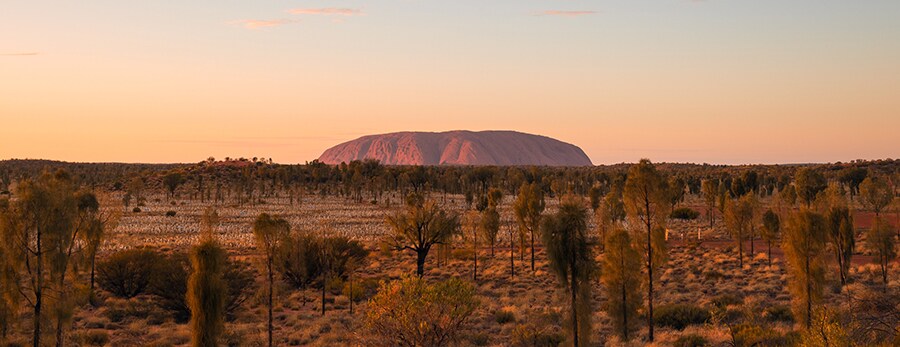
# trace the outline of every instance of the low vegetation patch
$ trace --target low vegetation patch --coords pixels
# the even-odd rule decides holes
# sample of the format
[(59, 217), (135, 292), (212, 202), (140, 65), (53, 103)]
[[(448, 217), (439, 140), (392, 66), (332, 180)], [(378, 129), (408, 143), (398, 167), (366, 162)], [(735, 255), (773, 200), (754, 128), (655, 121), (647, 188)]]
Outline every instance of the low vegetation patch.
[(653, 315), (657, 325), (665, 327), (669, 327), (674, 329), (681, 330), (690, 325), (704, 324), (709, 322), (711, 315), (709, 310), (698, 306), (687, 304), (673, 304), (669, 305), (663, 305), (657, 308)]

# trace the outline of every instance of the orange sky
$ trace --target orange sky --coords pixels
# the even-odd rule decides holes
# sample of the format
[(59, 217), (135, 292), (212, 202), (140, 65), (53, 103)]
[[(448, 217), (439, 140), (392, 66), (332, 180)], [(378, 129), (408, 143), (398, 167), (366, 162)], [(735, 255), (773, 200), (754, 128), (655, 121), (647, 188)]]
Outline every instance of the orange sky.
[(295, 163), (314, 159), (329, 146), (366, 134), (411, 130), (433, 131), (503, 129), (542, 134), (581, 146), (596, 164), (635, 161), (643, 156), (658, 161), (729, 163), (826, 162), (896, 157), (900, 154), (900, 31), (900, 2), (766, 1), (739, 4), (717, 1), (566, 3), (535, 0), (486, 4), (474, 0), (370, 3), (345, 1), (339, 8), (324, 0), (296, 7), (277, 1), (174, 4), (92, 1), (77, 4), (13, 1), (0, 14), (0, 158), (39, 158), (74, 161), (195, 162), (209, 157), (272, 157), (276, 162)]

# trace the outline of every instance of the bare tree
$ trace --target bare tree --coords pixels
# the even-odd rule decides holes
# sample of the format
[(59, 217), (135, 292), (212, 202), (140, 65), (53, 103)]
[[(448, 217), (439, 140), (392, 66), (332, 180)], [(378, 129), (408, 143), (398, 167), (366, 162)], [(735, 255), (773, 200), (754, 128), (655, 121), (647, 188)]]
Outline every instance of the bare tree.
[(255, 238), (257, 247), (263, 254), (268, 287), (268, 320), (267, 329), (269, 346), (273, 346), (273, 332), (274, 328), (273, 321), (274, 274), (275, 270), (274, 268), (277, 252), (286, 238), (290, 235), (290, 225), (285, 219), (278, 217), (274, 217), (266, 213), (262, 213), (255, 220), (253, 226), (253, 231)]
[(664, 263), (666, 258), (665, 229), (670, 207), (668, 194), (670, 190), (665, 180), (648, 159), (641, 159), (641, 161), (630, 168), (625, 185), (623, 201), (629, 218), (634, 226), (642, 228), (642, 232), (646, 233), (645, 254), (645, 262), (647, 270), (648, 310), (647, 316), (650, 342), (654, 340), (653, 306), (654, 294), (653, 284), (654, 280), (654, 269)]
[(398, 250), (408, 250), (415, 253), (417, 257), (417, 267), (416, 272), (419, 277), (424, 276), (424, 265), (427, 256), (432, 247), (445, 242), (459, 230), (459, 217), (454, 213), (449, 213), (440, 208), (435, 202), (430, 200), (426, 201), (423, 197), (413, 194), (407, 200), (406, 210), (387, 218), (387, 222), (392, 231), (387, 240), (392, 247)]

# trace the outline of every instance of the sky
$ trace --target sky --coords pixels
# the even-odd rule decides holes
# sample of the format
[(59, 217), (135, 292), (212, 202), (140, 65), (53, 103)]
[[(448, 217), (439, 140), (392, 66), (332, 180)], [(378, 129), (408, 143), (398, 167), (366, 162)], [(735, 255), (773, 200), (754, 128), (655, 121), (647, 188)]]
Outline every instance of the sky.
[(160, 1), (85, 0), (75, 1), (3, 0), (0, 12), (0, 159), (25, 158), (89, 162), (198, 162), (209, 157), (270, 157), (279, 163), (303, 163), (317, 158), (326, 148), (364, 135), (398, 131), (513, 130), (544, 135), (580, 146), (596, 165), (648, 159), (655, 161), (729, 164), (829, 162), (900, 157), (900, 0), (657, 0), (653, 1), (521, 0), (218, 0)]

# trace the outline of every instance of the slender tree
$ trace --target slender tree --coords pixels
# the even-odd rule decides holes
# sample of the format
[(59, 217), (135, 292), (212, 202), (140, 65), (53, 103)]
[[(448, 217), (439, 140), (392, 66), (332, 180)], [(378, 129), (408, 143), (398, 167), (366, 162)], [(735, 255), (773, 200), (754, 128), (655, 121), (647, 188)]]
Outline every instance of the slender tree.
[(795, 315), (808, 329), (811, 325), (813, 308), (821, 299), (822, 295), (824, 278), (824, 252), (827, 230), (826, 222), (822, 215), (804, 209), (794, 213), (788, 218), (783, 241), (783, 248), (788, 261), (789, 287), (794, 299), (794, 309)]
[(598, 239), (602, 241), (606, 239), (607, 232), (617, 227), (625, 220), (626, 216), (624, 205), (622, 201), (622, 192), (620, 188), (613, 188), (601, 201), (599, 207), (595, 210), (596, 220), (596, 226), (598, 233)]
[(361, 263), (367, 257), (368, 253), (359, 242), (343, 236), (330, 236), (322, 239), (322, 261), (323, 267), (321, 275), (321, 301), (322, 315), (325, 315), (326, 305), (325, 296), (328, 282), (333, 279), (347, 280), (354, 266)]
[(780, 236), (781, 226), (780, 217), (772, 209), (768, 209), (764, 214), (762, 218), (763, 219), (762, 238), (767, 242), (768, 262), (769, 266), (771, 266), (772, 260), (772, 243), (778, 240)]
[(640, 293), (641, 279), (641, 253), (634, 243), (629, 232), (621, 228), (616, 228), (605, 239), (605, 250), (602, 269), (601, 280), (608, 294), (605, 306), (607, 313), (611, 320), (615, 330), (624, 341), (630, 340), (638, 326), (638, 312), (641, 308), (643, 299)]
[(648, 323), (649, 334), (648, 338), (652, 342), (654, 338), (653, 307), (654, 293), (654, 270), (665, 262), (666, 257), (665, 228), (669, 211), (669, 189), (665, 179), (648, 159), (642, 159), (639, 163), (630, 167), (625, 185), (623, 200), (628, 217), (634, 227), (640, 228), (647, 238), (644, 247), (645, 262), (647, 270), (648, 311), (646, 316)]
[(883, 282), (883, 290), (887, 292), (888, 276), (888, 264), (896, 258), (897, 254), (895, 246), (894, 231), (889, 223), (882, 218), (878, 218), (868, 232), (867, 237), (867, 245), (875, 254), (875, 256), (879, 263)]
[(5, 211), (2, 246), (5, 250), (7, 263), (14, 278), (13, 282), (17, 291), (32, 310), (33, 328), (32, 342), (35, 347), (41, 346), (42, 333), (42, 319), (45, 315), (44, 308), (47, 291), (56, 290), (56, 298), (63, 294), (64, 286), (60, 287), (57, 281), (61, 276), (60, 264), (67, 255), (66, 240), (74, 239), (78, 205), (75, 198), (75, 187), (68, 173), (59, 171), (54, 174), (44, 173), (35, 179), (26, 179), (17, 186), (16, 200), (10, 202)]
[(473, 281), (478, 281), (478, 226), (480, 222), (479, 219), (479, 214), (475, 211), (469, 210), (464, 216), (464, 223), (469, 230), (471, 230), (473, 251)]
[(815, 169), (807, 167), (798, 169), (795, 175), (795, 180), (794, 184), (797, 192), (797, 197), (809, 208), (816, 199), (817, 195), (827, 188), (827, 182), (822, 173)]
[(168, 174), (163, 177), (163, 182), (168, 192), (167, 198), (173, 198), (177, 189), (184, 181), (182, 174), (177, 172), (173, 172)]
[(268, 288), (268, 299), (267, 297), (268, 317), (267, 331), (268, 339), (268, 345), (273, 347), (273, 333), (274, 329), (273, 320), (274, 279), (276, 256), (282, 244), (290, 234), (290, 224), (285, 219), (278, 217), (274, 217), (266, 213), (262, 213), (256, 219), (253, 224), (253, 231), (255, 238), (257, 249), (263, 254), (264, 268), (266, 272)]
[(226, 304), (226, 298), (228, 289), (223, 278), (226, 260), (226, 252), (211, 235), (207, 234), (200, 243), (192, 248), (190, 255), (191, 264), (193, 269), (188, 282), (187, 295), (187, 303), (191, 313), (190, 325), (192, 332), (191, 345), (197, 347), (211, 347), (218, 346), (218, 339), (224, 331), (224, 320)]
[(875, 213), (876, 218), (880, 217), (881, 212), (891, 203), (894, 197), (893, 194), (893, 189), (888, 185), (887, 180), (879, 176), (869, 176), (859, 185), (860, 197), (860, 201), (864, 207)]
[(828, 238), (835, 253), (835, 259), (837, 260), (838, 270), (841, 286), (846, 285), (849, 270), (855, 245), (855, 232), (853, 226), (853, 218), (848, 206), (837, 205), (830, 207), (825, 216), (828, 232)]
[(706, 202), (708, 220), (709, 218), (710, 227), (713, 227), (714, 223), (714, 212), (716, 205), (718, 194), (719, 187), (718, 180), (710, 179), (706, 179), (701, 182), (701, 191), (705, 204)]
[(519, 193), (513, 207), (516, 218), (520, 228), (527, 231), (530, 236), (531, 250), (531, 270), (535, 271), (535, 235), (540, 225), (542, 214), (546, 206), (542, 189), (536, 182), (528, 184), (523, 184), (519, 189)]
[(725, 208), (725, 222), (735, 242), (738, 249), (739, 261), (740, 268), (743, 269), (743, 257), (744, 244), (750, 233), (751, 226), (753, 223), (753, 194), (748, 194), (738, 199), (726, 201)]
[[(7, 258), (9, 252), (0, 244), (0, 341), (7, 341), (10, 330), (14, 327), (15, 323), (18, 318), (19, 299), (20, 295), (17, 291), (16, 285), (17, 277), (15, 261)], [(9, 200), (3, 197), (0, 201), (0, 237), (6, 236), (6, 231), (9, 208)]]
[(226, 252), (216, 238), (217, 229), (220, 219), (218, 212), (212, 207), (205, 209), (200, 219), (200, 238), (198, 244), (192, 247), (188, 255), (190, 270), (184, 291), (185, 305), (190, 314), (190, 325), (192, 329), (192, 346), (216, 346), (220, 335), (224, 330), (224, 321), (229, 305), (229, 288), (225, 278), (229, 265)]
[(542, 223), (542, 240), (546, 250), (551, 269), (570, 296), (570, 326), (574, 347), (590, 345), (591, 326), (590, 318), (591, 312), (591, 279), (597, 269), (587, 233), (587, 210), (582, 203), (572, 196), (567, 196), (561, 203), (558, 212), (545, 218)]
[(416, 272), (419, 277), (424, 276), (424, 265), (427, 256), (432, 247), (445, 242), (459, 230), (459, 218), (457, 214), (444, 211), (433, 201), (426, 201), (420, 196), (413, 194), (407, 201), (406, 210), (387, 218), (387, 222), (392, 231), (387, 241), (392, 247), (398, 250), (408, 250), (415, 253), (417, 257), (417, 268)]
[(495, 204), (489, 204), (482, 212), (482, 214), (479, 227), (480, 233), (486, 242), (490, 245), (491, 257), (493, 257), (496, 244), (500, 228), (500, 215)]

